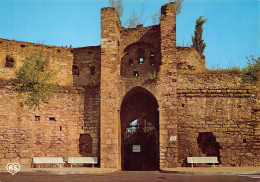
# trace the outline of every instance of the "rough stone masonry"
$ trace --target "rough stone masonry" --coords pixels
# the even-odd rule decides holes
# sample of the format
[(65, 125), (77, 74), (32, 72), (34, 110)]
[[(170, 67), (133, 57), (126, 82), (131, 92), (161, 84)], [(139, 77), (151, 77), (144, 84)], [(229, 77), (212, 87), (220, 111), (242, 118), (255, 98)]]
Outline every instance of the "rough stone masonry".
[[(205, 57), (200, 55), (193, 47), (176, 47), (176, 20), (175, 3), (170, 3), (162, 6), (160, 24), (147, 27), (139, 26), (129, 29), (122, 26), (115, 9), (110, 7), (101, 9), (101, 45), (93, 47), (69, 48), (0, 39), (0, 167), (4, 167), (8, 162), (18, 162), (23, 167), (32, 167), (32, 157), (42, 157), (49, 156), (64, 157), (65, 161), (68, 157), (85, 156), (95, 156), (99, 158), (99, 166), (103, 168), (110, 168), (125, 169), (128, 155), (124, 146), (125, 139), (124, 134), (130, 123), (136, 119), (148, 119), (156, 129), (156, 136), (154, 157), (156, 162), (156, 168), (188, 166), (186, 158), (193, 156), (217, 156), (220, 162), (220, 166), (260, 166), (260, 82), (249, 85), (241, 85), (241, 79), (239, 75), (231, 73), (222, 73), (214, 74), (206, 72)], [(52, 81), (60, 85), (60, 89), (53, 94), (47, 103), (41, 103), (39, 108), (30, 109), (24, 102), (22, 95), (16, 92), (10, 83), (11, 79), (15, 78), (15, 72), (20, 69), (23, 63), (30, 54), (42, 51), (44, 57), (49, 60), (48, 67), (56, 73)], [(195, 71), (199, 69), (200, 73), (181, 74), (177, 70)], [(143, 99), (135, 99), (142, 95)], [(132, 160), (133, 165), (140, 165), (133, 163), (137, 160)]]

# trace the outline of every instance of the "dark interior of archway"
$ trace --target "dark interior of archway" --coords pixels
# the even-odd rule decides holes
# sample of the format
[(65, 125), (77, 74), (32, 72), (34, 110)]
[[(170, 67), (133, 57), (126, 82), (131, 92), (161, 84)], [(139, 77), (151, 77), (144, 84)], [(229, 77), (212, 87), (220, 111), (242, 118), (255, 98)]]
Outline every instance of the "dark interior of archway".
[(128, 93), (122, 103), (120, 115), (121, 119), (121, 132), (122, 142), (121, 146), (122, 160), (122, 170), (158, 170), (159, 166), (159, 118), (158, 105), (156, 99), (147, 91), (141, 88), (132, 90)]

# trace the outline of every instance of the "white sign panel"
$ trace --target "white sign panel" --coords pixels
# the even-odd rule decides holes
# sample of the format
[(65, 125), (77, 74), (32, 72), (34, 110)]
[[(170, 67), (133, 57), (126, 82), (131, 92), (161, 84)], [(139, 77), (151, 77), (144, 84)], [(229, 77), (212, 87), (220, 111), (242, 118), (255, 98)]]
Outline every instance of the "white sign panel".
[(170, 136), (170, 141), (177, 141), (177, 136)]
[(141, 152), (141, 146), (139, 145), (133, 145), (132, 148), (132, 152)]

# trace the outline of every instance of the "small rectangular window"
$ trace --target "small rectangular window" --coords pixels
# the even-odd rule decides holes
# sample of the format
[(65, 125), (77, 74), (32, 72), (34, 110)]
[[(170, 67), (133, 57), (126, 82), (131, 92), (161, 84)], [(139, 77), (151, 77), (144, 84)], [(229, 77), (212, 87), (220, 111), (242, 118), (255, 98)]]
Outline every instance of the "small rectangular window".
[(35, 121), (40, 121), (40, 116), (35, 115)]
[(149, 64), (150, 62), (150, 65), (154, 66), (155, 65), (155, 61), (154, 57), (150, 57)]
[(60, 126), (60, 131), (62, 131), (62, 126)]
[(56, 121), (56, 118), (54, 117), (49, 117), (49, 120), (52, 121)]
[(9, 67), (10, 68), (14, 67), (14, 62), (15, 62), (13, 58), (9, 55), (7, 55), (6, 58), (6, 62), (5, 67)]
[(133, 66), (133, 60), (131, 58), (129, 61), (129, 65), (132, 66)]
[(137, 71), (133, 71), (133, 76), (138, 77), (139, 76), (139, 72)]
[(139, 57), (139, 64), (143, 64), (144, 60), (145, 59), (141, 57), (140, 59)]
[(79, 75), (79, 70), (78, 66), (74, 65), (73, 64), (72, 70), (72, 74), (75, 75)]
[(90, 73), (91, 75), (95, 75), (95, 66), (91, 66), (90, 69)]

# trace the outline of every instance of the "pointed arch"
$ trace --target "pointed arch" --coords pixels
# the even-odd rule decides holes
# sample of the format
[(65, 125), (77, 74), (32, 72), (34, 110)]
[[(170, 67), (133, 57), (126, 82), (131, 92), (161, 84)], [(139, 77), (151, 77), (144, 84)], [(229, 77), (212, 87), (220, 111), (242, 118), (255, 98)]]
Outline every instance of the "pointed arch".
[[(159, 167), (159, 118), (158, 103), (156, 99), (151, 92), (141, 87), (136, 87), (127, 92), (121, 103), (120, 117), (121, 123), (121, 149), (122, 169), (129, 170), (157, 170)], [(135, 152), (134, 146), (140, 147)]]

